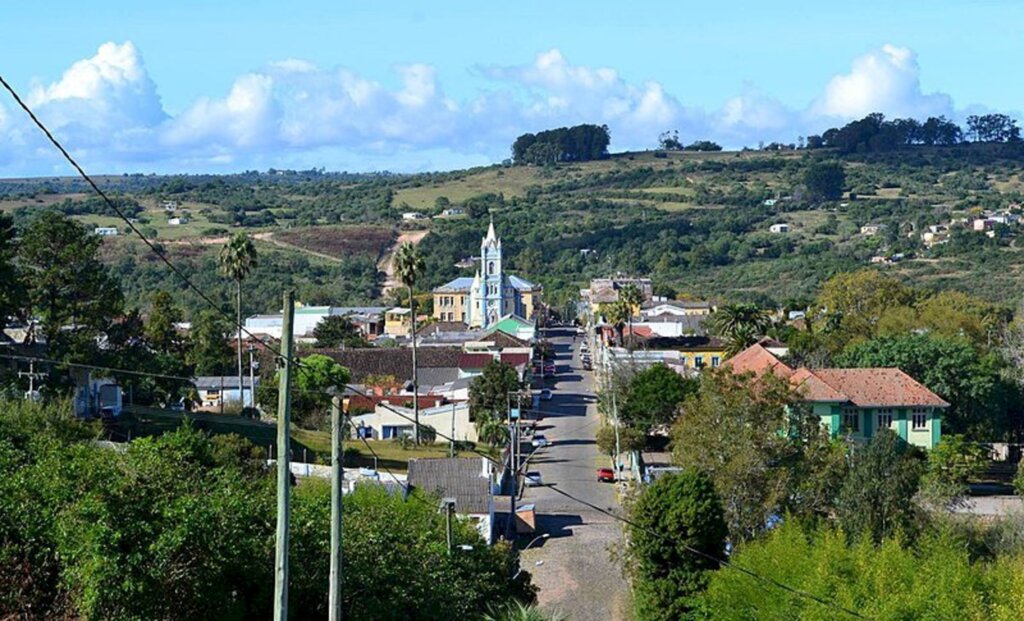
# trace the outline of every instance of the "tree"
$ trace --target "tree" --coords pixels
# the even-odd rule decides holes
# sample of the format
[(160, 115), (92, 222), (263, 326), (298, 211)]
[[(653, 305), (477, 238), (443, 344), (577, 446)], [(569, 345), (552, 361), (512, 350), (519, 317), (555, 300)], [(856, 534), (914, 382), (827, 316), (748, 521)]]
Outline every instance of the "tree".
[(633, 317), (638, 311), (644, 300), (644, 297), (640, 289), (633, 283), (629, 283), (622, 288), (619, 292), (618, 298), (628, 311), (628, 322), (630, 331), (629, 346), (631, 352), (635, 346), (635, 336), (633, 332)]
[(525, 387), (514, 367), (496, 360), (493, 360), (485, 366), (481, 374), (473, 378), (470, 382), (469, 391), (471, 414), (475, 420), (488, 415), (504, 420), (514, 395), (521, 392)]
[(617, 338), (617, 342), (619, 346), (624, 346), (624, 330), (626, 323), (631, 319), (631, 311), (627, 305), (620, 299), (614, 302), (601, 304), (598, 310), (600, 314), (604, 316), (605, 320), (612, 324), (615, 330)]
[(20, 271), (16, 262), (16, 256), (17, 244), (15, 240), (17, 233), (14, 227), (12, 218), (5, 213), (0, 213), (0, 321), (4, 321), (23, 308), (25, 303), (24, 297), (25, 285), (21, 278)]
[(417, 326), (414, 291), (414, 287), (425, 270), (425, 263), (416, 245), (411, 242), (407, 242), (398, 247), (393, 260), (394, 270), (399, 280), (407, 287), (411, 320), (411, 340), (413, 391), (413, 405), (415, 421), (415, 441), (418, 446), (420, 442), (419, 406), (418, 395), (419, 391), (418, 378), (417, 351)]
[(728, 532), (723, 516), (723, 510), (711, 478), (695, 469), (687, 469), (681, 472), (664, 475), (643, 490), (631, 508), (626, 557), (626, 568), (631, 577), (638, 620), (643, 621), (674, 621), (697, 618), (698, 598), (725, 552), (725, 542)]
[(922, 472), (921, 461), (910, 446), (890, 430), (881, 430), (865, 447), (853, 450), (851, 469), (836, 498), (836, 516), (839, 524), (846, 533), (853, 537), (866, 536), (876, 543), (899, 534), (912, 535), (916, 532), (920, 519), (914, 498), (918, 490)]
[(180, 340), (176, 324), (182, 321), (182, 312), (174, 303), (172, 296), (168, 292), (160, 290), (153, 294), (151, 306), (145, 324), (145, 335), (150, 347), (159, 352), (167, 354), (180, 352)]
[(595, 438), (599, 449), (602, 453), (611, 457), (616, 457), (617, 449), (623, 452), (642, 451), (646, 445), (646, 435), (644, 431), (628, 424), (620, 424), (617, 431), (613, 425), (602, 425), (596, 433)]
[[(328, 420), (327, 415), (332, 396), (331, 391), (341, 394), (350, 379), (350, 371), (331, 357), (321, 354), (312, 354), (301, 358), (301, 364), (293, 372), (292, 412), (296, 424), (303, 428), (318, 429), (325, 427)], [(258, 394), (258, 398), (262, 406), (270, 412), (276, 412), (280, 377), (278, 372), (271, 381), (263, 384)]]
[(838, 274), (822, 284), (818, 295), (817, 308), (822, 317), (823, 330), (833, 333), (838, 350), (851, 342), (873, 338), (877, 333), (879, 321), (886, 311), (896, 306), (910, 305), (914, 298), (914, 292), (898, 280), (880, 273), (875, 270), (866, 268), (858, 271)]
[(1015, 142), (1020, 140), (1020, 129), (1017, 125), (1015, 120), (1004, 114), (988, 114), (984, 115), (969, 115), (966, 120), (970, 132), (976, 142)]
[(829, 439), (818, 418), (799, 399), (786, 380), (769, 373), (758, 378), (747, 375), (738, 376), (726, 368), (703, 373), (698, 390), (683, 402), (682, 411), (672, 430), (673, 462), (681, 467), (701, 469), (712, 478), (723, 503), (731, 540), (737, 542), (749, 539), (764, 531), (772, 521), (788, 511), (803, 516), (816, 517), (829, 514), (834, 493), (844, 472), (842, 447)]
[(671, 424), (675, 420), (680, 406), (686, 397), (696, 392), (698, 381), (685, 379), (662, 362), (651, 366), (635, 374), (630, 381), (627, 390), (627, 398), (620, 406), (621, 418), (630, 424), (645, 429), (655, 426)]
[(880, 337), (850, 346), (833, 360), (840, 367), (897, 367), (950, 403), (943, 417), (943, 431), (951, 433), (964, 433), (973, 439), (981, 440), (990, 439), (1008, 427), (1010, 406), (1016, 393), (1010, 383), (1002, 377), (1000, 360), (993, 355), (980, 355), (966, 340), (945, 338), (928, 334), (907, 333), (896, 336)]
[(241, 286), (242, 282), (257, 265), (257, 252), (254, 244), (250, 237), (244, 232), (238, 232), (222, 247), (219, 256), (219, 266), (222, 273), (236, 282), (236, 326), (237, 340), (236, 344), (238, 385), (243, 387), (242, 352), (242, 328), (241, 305), (242, 301)]
[(968, 484), (984, 474), (987, 469), (989, 461), (987, 452), (983, 446), (977, 443), (967, 441), (962, 435), (944, 435), (939, 443), (929, 451), (924, 473), (921, 480), (921, 494), (924, 500), (935, 506), (950, 509), (962, 505), (969, 491)]
[(322, 320), (314, 327), (313, 335), (316, 340), (315, 347), (322, 348), (334, 348), (338, 347), (355, 348), (369, 347), (370, 345), (350, 318), (338, 315), (330, 315)]
[(711, 325), (713, 332), (727, 341), (727, 355), (734, 355), (756, 342), (764, 336), (770, 326), (770, 318), (766, 312), (754, 304), (728, 304), (720, 307), (716, 310), (711, 319)]
[(684, 147), (679, 138), (679, 134), (677, 130), (673, 130), (669, 131), (665, 131), (659, 135), (659, 148), (668, 151), (682, 151)]
[(717, 143), (707, 140), (698, 140), (684, 147), (685, 151), (710, 152), (721, 151), (722, 147)]
[(221, 314), (214, 310), (210, 309), (201, 312), (192, 322), (192, 328), (189, 335), (189, 347), (186, 360), (193, 367), (196, 376), (222, 375), (229, 366), (232, 357), (231, 347), (227, 344), (226, 337), (229, 333), (230, 327)]
[(102, 239), (91, 234), (80, 224), (54, 211), (45, 211), (29, 225), (22, 238), (19, 250), (19, 263), (27, 288), (28, 301), (34, 313), (42, 321), (42, 332), (47, 341), (51, 357), (58, 358), (77, 350), (80, 358), (95, 351), (94, 338), (109, 327), (113, 319), (121, 313), (123, 305), (122, 293), (119, 285), (99, 259), (98, 250)]
[(836, 200), (841, 199), (845, 182), (845, 172), (842, 163), (833, 161), (817, 162), (810, 165), (804, 173), (804, 183), (810, 197), (814, 200)]

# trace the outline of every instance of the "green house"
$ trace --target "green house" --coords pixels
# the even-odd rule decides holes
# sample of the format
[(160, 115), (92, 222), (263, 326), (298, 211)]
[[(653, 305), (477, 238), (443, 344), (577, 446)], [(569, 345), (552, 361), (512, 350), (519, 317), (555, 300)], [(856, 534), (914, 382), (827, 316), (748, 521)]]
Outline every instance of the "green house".
[(874, 437), (880, 429), (889, 428), (909, 444), (929, 449), (941, 440), (941, 416), (949, 404), (898, 368), (810, 369), (791, 369), (758, 343), (727, 360), (725, 365), (737, 373), (771, 373), (788, 380), (807, 402), (833, 437), (849, 437), (855, 440), (867, 441)]
[(950, 405), (898, 368), (815, 369), (800, 368), (789, 379), (812, 406), (814, 412), (834, 437), (842, 436), (858, 440), (870, 440), (881, 429), (889, 429), (910, 444), (927, 449), (934, 447), (941, 438), (941, 413)]

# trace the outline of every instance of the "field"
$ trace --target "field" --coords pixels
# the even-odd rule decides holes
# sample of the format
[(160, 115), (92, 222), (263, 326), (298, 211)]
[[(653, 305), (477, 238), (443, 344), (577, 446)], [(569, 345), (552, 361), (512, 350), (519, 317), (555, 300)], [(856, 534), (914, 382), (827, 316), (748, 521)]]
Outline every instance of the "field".
[(366, 256), (378, 259), (393, 240), (395, 234), (391, 228), (380, 226), (324, 226), (320, 227), (301, 227), (293, 228), (273, 233), (273, 239), (304, 250), (340, 259), (354, 255)]

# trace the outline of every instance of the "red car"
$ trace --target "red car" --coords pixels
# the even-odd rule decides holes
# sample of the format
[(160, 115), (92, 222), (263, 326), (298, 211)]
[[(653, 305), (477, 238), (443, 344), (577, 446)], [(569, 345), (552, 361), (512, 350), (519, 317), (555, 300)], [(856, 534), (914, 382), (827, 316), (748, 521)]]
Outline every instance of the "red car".
[(597, 478), (599, 482), (607, 482), (614, 483), (616, 479), (614, 471), (610, 468), (600, 468), (596, 470), (597, 474)]

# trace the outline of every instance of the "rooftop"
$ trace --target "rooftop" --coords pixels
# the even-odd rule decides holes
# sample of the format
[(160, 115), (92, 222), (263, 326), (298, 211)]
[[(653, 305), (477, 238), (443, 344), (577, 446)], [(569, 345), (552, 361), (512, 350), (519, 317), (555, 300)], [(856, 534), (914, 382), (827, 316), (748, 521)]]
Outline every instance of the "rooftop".
[(478, 456), (464, 458), (419, 458), (408, 460), (408, 482), (410, 486), (421, 489), (442, 498), (451, 497), (455, 499), (455, 511), (461, 514), (488, 514), (492, 507), (491, 481), (489, 476), (485, 476), (486, 461)]
[(801, 369), (791, 379), (805, 394), (805, 398), (812, 401), (849, 402), (859, 407), (948, 407), (948, 403), (898, 368), (869, 368), (835, 369), (831, 368), (813, 370)]

